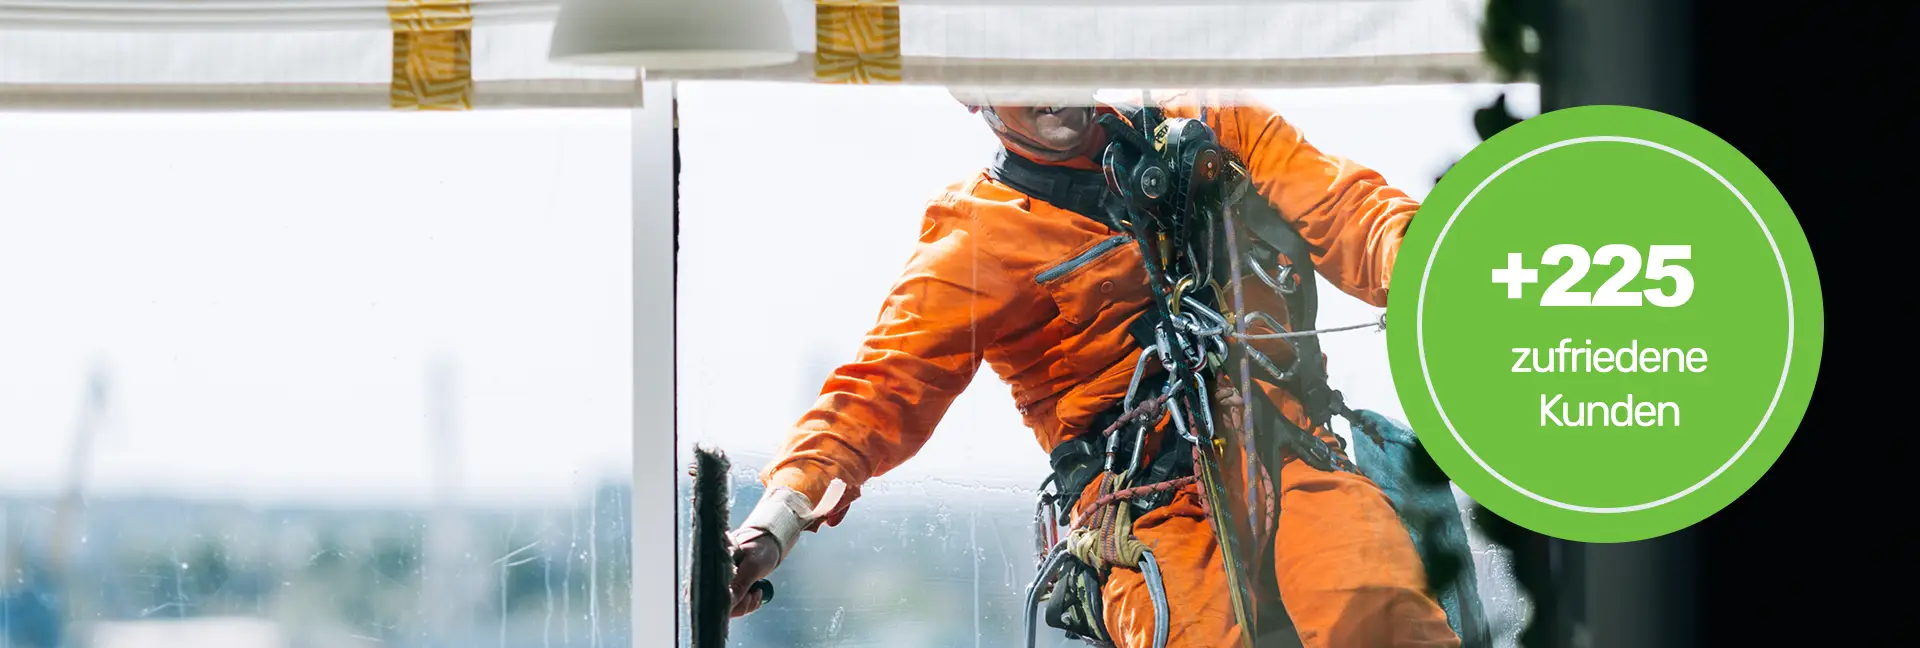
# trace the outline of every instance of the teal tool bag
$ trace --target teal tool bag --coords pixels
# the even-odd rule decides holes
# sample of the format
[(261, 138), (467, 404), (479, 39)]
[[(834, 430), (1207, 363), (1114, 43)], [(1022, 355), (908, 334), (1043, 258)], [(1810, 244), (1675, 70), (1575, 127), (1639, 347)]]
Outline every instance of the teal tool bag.
[(1355, 429), (1352, 435), (1357, 470), (1383, 489), (1408, 530), (1428, 572), (1430, 584), (1464, 648), (1490, 648), (1493, 644), (1490, 624), (1477, 585), (1476, 570), (1462, 512), (1451, 485), (1419, 443), (1409, 425), (1371, 410), (1355, 410), (1356, 418), (1366, 429)]

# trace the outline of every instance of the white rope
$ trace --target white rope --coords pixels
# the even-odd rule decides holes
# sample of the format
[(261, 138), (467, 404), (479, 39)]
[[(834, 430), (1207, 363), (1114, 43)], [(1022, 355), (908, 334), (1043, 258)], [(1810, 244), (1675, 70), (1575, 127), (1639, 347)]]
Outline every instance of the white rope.
[(1372, 328), (1383, 331), (1386, 325), (1384, 313), (1378, 320), (1369, 323), (1291, 332), (1285, 332), (1266, 334), (1252, 334), (1236, 333), (1234, 337), (1245, 340), (1287, 339)]

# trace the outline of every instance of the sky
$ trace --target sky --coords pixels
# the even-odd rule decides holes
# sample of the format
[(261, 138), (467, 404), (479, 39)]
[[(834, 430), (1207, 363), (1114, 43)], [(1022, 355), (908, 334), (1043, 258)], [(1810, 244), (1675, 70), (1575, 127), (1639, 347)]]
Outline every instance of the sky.
[[(329, 503), (429, 501), (436, 467), (457, 469), (463, 499), (558, 502), (632, 469), (631, 115), (620, 110), (451, 113), (0, 114), (0, 495), (51, 492), (65, 482), (89, 371), (106, 377), (109, 409), (86, 472), (89, 491)], [(763, 463), (835, 365), (850, 360), (912, 245), (926, 199), (979, 170), (996, 145), (986, 128), (939, 89), (690, 82), (679, 87), (683, 161), (679, 325), (679, 441), (720, 444), (747, 467)], [(1500, 90), (1493, 86), (1427, 86), (1258, 93), (1317, 146), (1377, 168), (1394, 184), (1422, 198), (1440, 170), (1475, 144), (1470, 112)], [(984, 370), (919, 455), (873, 487), (938, 483), (1032, 485), (1046, 472), (1045, 456), (1014, 413), (1006, 386)], [(1353, 403), (1397, 416), (1381, 333), (1357, 332), (1326, 339), (1334, 383)], [(435, 449), (429, 377), (438, 365), (450, 379), (446, 406), (457, 443), (442, 457)], [(1343, 295), (1323, 296), (1323, 324), (1368, 322), (1377, 311)], [(1516, 87), (1518, 110), (1538, 110), (1531, 87)]]
[(349, 502), (423, 501), (434, 494), (428, 382), (432, 363), (445, 363), (455, 444), (451, 463), (463, 476), (463, 498), (556, 502), (631, 471), (631, 115), (623, 110), (459, 113), (0, 114), (0, 495), (49, 491), (65, 482), (88, 371), (103, 369), (111, 408), (87, 473), (93, 494), (158, 493), (268, 501)]

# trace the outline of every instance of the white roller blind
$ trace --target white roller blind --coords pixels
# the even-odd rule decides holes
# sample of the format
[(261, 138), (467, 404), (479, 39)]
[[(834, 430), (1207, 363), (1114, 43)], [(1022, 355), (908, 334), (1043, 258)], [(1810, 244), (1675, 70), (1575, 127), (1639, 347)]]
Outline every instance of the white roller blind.
[[(269, 32), (388, 28), (390, 3), (380, 0), (0, 0), (0, 25), (59, 31), (176, 31), (209, 32), (232, 31)], [(465, 3), (474, 23), (489, 25), (551, 21), (558, 5), (552, 0), (471, 0)]]
[(837, 83), (905, 83), (938, 85), (1276, 88), (1302, 86), (1480, 82), (1494, 79), (1482, 58), (1478, 31), (1485, 0), (901, 0), (890, 2), (783, 0), (801, 60), (784, 67), (689, 73), (649, 73), (660, 78), (777, 80)]
[[(638, 98), (634, 71), (561, 65), (546, 61), (557, 0), (0, 0), (0, 109), (372, 109), (633, 106)], [(1492, 80), (1477, 38), (1483, 0), (781, 0), (800, 57), (779, 67), (682, 73), (647, 71), (649, 78), (824, 83), (1031, 86), (1278, 88), (1303, 86), (1473, 82)]]
[[(555, 107), (633, 106), (639, 94), (633, 70), (554, 65), (546, 61), (556, 0), (414, 0), (406, 3), (375, 0), (0, 0), (0, 109), (119, 110), (218, 109), (339, 109)], [(422, 52), (411, 66), (395, 41), (415, 37)]]

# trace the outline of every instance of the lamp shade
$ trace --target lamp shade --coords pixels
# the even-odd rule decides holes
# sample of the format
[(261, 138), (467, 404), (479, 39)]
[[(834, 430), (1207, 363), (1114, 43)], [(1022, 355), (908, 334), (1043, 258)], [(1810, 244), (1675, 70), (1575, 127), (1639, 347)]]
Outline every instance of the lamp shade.
[(797, 59), (787, 16), (777, 0), (562, 0), (555, 25), (549, 57), (556, 62), (584, 65), (627, 67), (664, 70), (709, 70), (747, 68), (789, 64)]

